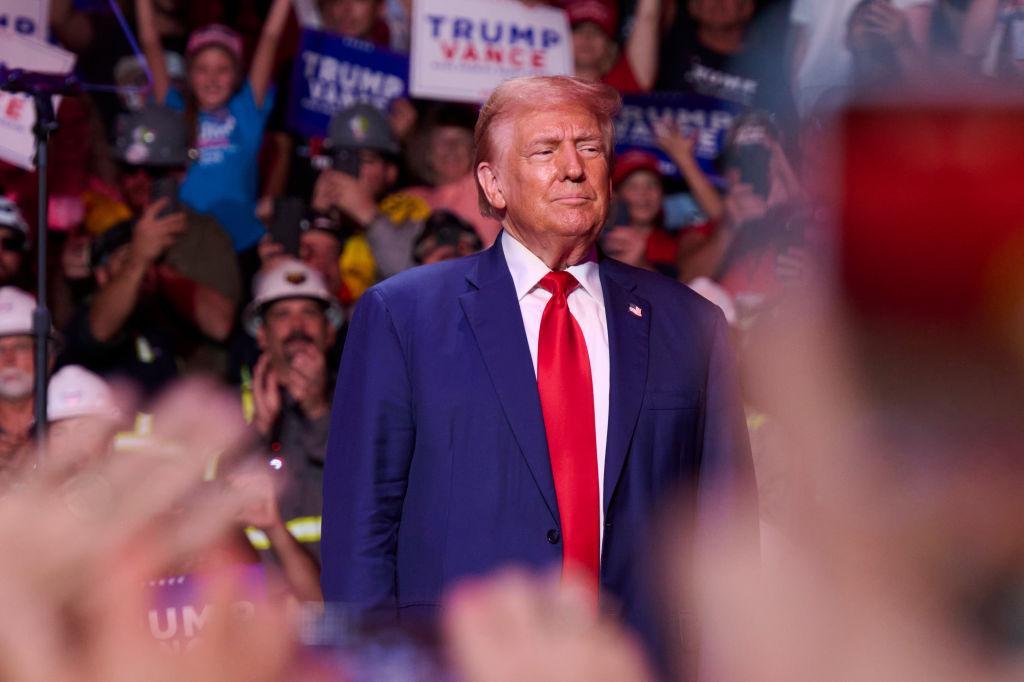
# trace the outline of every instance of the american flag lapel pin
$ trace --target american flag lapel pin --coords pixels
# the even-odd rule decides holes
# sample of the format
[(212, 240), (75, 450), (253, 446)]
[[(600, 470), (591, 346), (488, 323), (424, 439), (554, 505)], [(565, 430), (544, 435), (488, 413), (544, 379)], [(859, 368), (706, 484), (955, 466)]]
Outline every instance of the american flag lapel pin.
[(642, 318), (643, 314), (642, 308), (638, 305), (631, 303), (628, 307), (629, 312), (638, 318)]

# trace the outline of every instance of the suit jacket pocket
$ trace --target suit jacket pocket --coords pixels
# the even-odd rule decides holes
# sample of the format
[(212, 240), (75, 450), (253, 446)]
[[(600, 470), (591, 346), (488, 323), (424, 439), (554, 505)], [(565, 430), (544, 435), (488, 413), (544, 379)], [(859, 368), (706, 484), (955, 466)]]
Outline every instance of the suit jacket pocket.
[(694, 409), (698, 406), (702, 392), (697, 389), (672, 389), (670, 390), (650, 390), (645, 397), (644, 403), (645, 409), (656, 410), (675, 410)]

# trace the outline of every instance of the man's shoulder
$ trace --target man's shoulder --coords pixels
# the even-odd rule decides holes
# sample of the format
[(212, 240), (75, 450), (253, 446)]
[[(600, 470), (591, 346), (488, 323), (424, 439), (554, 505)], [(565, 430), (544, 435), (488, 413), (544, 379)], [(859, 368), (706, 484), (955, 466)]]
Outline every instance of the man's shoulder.
[(469, 256), (411, 268), (391, 276), (370, 288), (364, 295), (374, 295), (385, 300), (388, 304), (415, 303), (421, 301), (435, 301), (442, 298), (451, 298), (464, 292), (467, 287), (467, 276), (476, 271), (480, 253)]

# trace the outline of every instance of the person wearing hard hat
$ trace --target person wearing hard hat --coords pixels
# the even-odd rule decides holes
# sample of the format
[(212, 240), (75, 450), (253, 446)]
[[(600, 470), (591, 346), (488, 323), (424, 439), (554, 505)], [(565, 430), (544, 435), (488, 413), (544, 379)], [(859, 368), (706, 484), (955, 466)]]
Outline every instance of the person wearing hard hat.
[[(322, 472), (330, 419), (332, 386), (328, 380), (327, 355), (343, 319), (342, 310), (315, 269), (300, 261), (288, 258), (262, 273), (254, 284), (255, 297), (244, 313), (245, 328), (255, 337), (261, 353), (252, 370), (250, 382), (243, 379), (243, 401), (254, 429), (267, 446), (272, 457), (271, 464), (288, 480), (278, 503), (281, 516), (292, 535), (319, 559), (320, 520), (322, 505)], [(260, 540), (250, 535), (256, 546), (260, 548)]]
[(25, 255), (29, 249), (28, 226), (15, 202), (5, 196), (0, 195), (0, 285), (12, 285), (28, 288), (30, 276)]
[(81, 366), (67, 365), (56, 371), (50, 379), (47, 396), (47, 451), (44, 463), (49, 469), (69, 473), (98, 460), (112, 450), (115, 435), (123, 419), (123, 414), (117, 406), (109, 385), (100, 377)]
[[(179, 187), (190, 161), (188, 135), (184, 116), (173, 109), (152, 105), (139, 111), (120, 116), (117, 122), (117, 132), (112, 152), (119, 165), (119, 188), (135, 220), (135, 227), (144, 231), (155, 241), (171, 241), (163, 252), (162, 262), (188, 279), (198, 282), (227, 300), (233, 308), (242, 300), (242, 277), (229, 234), (218, 220), (211, 215), (198, 213), (179, 200)], [(196, 321), (203, 333), (211, 338), (222, 340), (234, 310), (227, 318), (196, 316)]]
[(91, 244), (91, 265), (97, 288), (94, 296), (75, 311), (65, 326), (68, 343), (60, 364), (80, 364), (107, 378), (120, 374), (152, 397), (180, 373), (227, 374), (225, 343), (233, 331), (238, 305), (242, 297), (238, 264), (228, 236), (214, 219), (197, 213), (178, 203), (176, 184), (187, 162), (187, 135), (181, 114), (162, 107), (151, 107), (121, 117), (114, 152), (120, 163), (122, 192), (134, 216), (105, 230)]
[[(16, 472), (26, 461), (31, 452), (30, 441), (34, 424), (34, 398), (36, 365), (33, 318), (36, 302), (33, 296), (13, 286), (2, 286), (0, 290), (0, 475), (5, 477)], [(51, 334), (51, 342), (55, 341), (55, 336)], [(51, 351), (51, 368), (53, 355)]]
[(397, 180), (400, 147), (386, 114), (366, 103), (359, 103), (341, 110), (332, 117), (329, 127), (329, 136), (315, 162), (322, 169), (313, 188), (312, 207), (318, 211), (341, 210), (355, 219), (363, 228), (380, 277), (385, 278), (415, 265), (412, 255), (413, 245), (423, 228), (423, 222), (431, 213), (430, 206), (420, 198), (402, 194), (384, 196)]

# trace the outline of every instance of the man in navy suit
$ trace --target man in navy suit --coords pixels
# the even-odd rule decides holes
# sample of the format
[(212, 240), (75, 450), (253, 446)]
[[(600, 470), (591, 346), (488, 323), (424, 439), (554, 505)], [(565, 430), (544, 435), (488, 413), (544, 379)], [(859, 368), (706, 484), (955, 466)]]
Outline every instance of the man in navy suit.
[(672, 492), (687, 491), (687, 512), (697, 522), (724, 497), (754, 486), (749, 447), (736, 391), (726, 323), (719, 309), (676, 281), (597, 256), (594, 244), (608, 213), (613, 146), (612, 119), (621, 101), (612, 88), (567, 77), (533, 77), (505, 82), (482, 108), (476, 131), (478, 180), (482, 210), (502, 221), (503, 231), (493, 247), (477, 255), (406, 271), (366, 291), (355, 311), (343, 354), (326, 458), (321, 579), (325, 598), (406, 616), (436, 610), (443, 592), (452, 582), (511, 563), (538, 568), (556, 565), (601, 589), (601, 600), (614, 603), (655, 649), (663, 649), (649, 576), (651, 516), (655, 506)]

